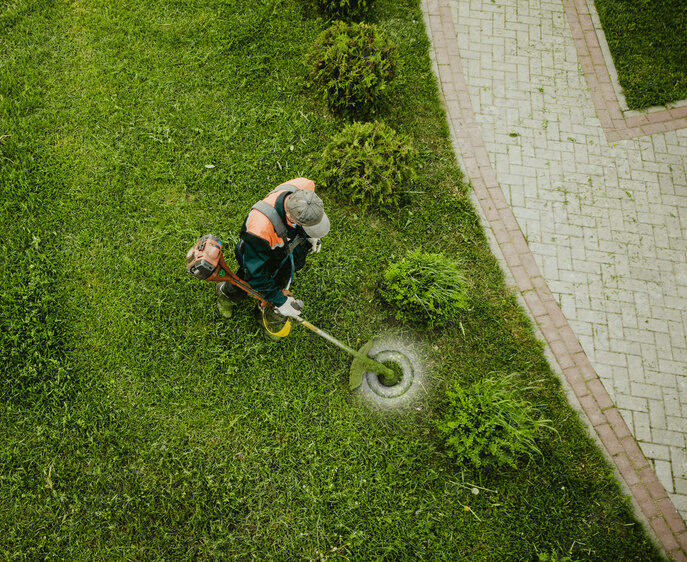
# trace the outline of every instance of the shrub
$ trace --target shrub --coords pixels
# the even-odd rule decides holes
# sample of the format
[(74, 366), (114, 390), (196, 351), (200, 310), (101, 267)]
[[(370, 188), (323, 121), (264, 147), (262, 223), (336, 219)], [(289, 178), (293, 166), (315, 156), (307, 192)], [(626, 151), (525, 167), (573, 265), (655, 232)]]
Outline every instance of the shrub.
[(371, 0), (305, 0), (308, 5), (318, 10), (323, 14), (331, 18), (343, 19), (352, 18), (358, 18), (363, 16), (369, 8), (372, 2)]
[(314, 85), (320, 89), (325, 100), (334, 111), (363, 113), (371, 109), (394, 76), (396, 67), (396, 49), (376, 26), (363, 23), (349, 23), (337, 21), (319, 35), (309, 56), (309, 64), (313, 66), (312, 77)]
[(379, 122), (362, 123), (356, 122), (345, 127), (339, 134), (335, 136), (323, 152), (319, 167), (319, 176), (325, 186), (349, 201), (358, 202), (364, 207), (371, 205), (379, 207), (396, 206), (400, 203), (402, 188), (417, 178), (418, 153), (412, 145), (409, 137), (397, 133), (391, 128)]
[(528, 402), (518, 398), (516, 389), (513, 383), (514, 375), (491, 377), (476, 382), (466, 389), (457, 384), (453, 391), (447, 391), (448, 409), (444, 418), (436, 422), (439, 431), (445, 442), (449, 456), (454, 457), (459, 465), (469, 464), (476, 468), (510, 466), (515, 468), (517, 458), (523, 454), (531, 456), (533, 452), (541, 454), (535, 443), (535, 439), (543, 428), (550, 428), (548, 420), (540, 419), (536, 408)]
[(415, 250), (399, 261), (389, 265), (384, 274), (384, 280), (381, 287), (382, 297), (388, 302), (398, 307), (396, 318), (404, 322), (420, 321), (431, 326), (442, 326), (455, 322), (468, 307), (467, 285), (458, 264), (440, 254), (426, 253)]

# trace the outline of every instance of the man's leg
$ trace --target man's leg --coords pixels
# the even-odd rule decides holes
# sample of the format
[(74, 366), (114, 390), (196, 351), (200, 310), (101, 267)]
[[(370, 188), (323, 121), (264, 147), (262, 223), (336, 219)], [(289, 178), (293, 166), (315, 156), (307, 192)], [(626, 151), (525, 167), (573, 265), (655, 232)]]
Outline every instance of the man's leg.
[(229, 282), (221, 282), (216, 284), (217, 304), (220, 314), (226, 318), (233, 316), (233, 309), (236, 303), (246, 299), (248, 296), (245, 292)]

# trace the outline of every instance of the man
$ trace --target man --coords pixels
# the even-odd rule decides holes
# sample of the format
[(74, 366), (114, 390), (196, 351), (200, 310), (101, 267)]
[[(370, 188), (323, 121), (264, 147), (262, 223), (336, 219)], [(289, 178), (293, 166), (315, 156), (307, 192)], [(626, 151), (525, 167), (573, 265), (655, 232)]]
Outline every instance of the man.
[[(315, 193), (314, 181), (300, 177), (280, 185), (262, 200), (253, 206), (241, 230), (240, 239), (235, 248), (235, 255), (239, 265), (237, 275), (246, 281), (268, 301), (274, 304), (276, 310), (284, 317), (299, 317), (303, 303), (295, 299), (288, 290), (293, 280), (294, 274), (304, 266), (308, 253), (321, 251), (320, 239), (329, 232), (330, 224), (321, 200)], [(223, 315), (230, 316), (234, 303), (247, 295), (228, 282), (217, 283), (218, 306)]]

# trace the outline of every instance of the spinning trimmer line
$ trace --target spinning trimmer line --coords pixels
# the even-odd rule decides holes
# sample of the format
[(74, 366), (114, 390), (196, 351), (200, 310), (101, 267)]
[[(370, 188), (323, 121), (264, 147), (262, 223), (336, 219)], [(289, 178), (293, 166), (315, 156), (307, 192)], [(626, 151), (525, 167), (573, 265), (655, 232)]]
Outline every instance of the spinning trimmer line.
[[(197, 278), (208, 282), (228, 282), (236, 286), (261, 303), (263, 311), (263, 320), (265, 311), (273, 307), (272, 303), (265, 300), (263, 296), (229, 269), (224, 259), (222, 242), (216, 237), (211, 235), (205, 235), (186, 253), (187, 271)], [(381, 383), (388, 388), (397, 384), (400, 378), (397, 372), (367, 355), (373, 345), (374, 339), (367, 343), (357, 351), (327, 333), (306, 320), (301, 318), (292, 318), (295, 322), (307, 328), (316, 334), (354, 357), (350, 370), (349, 383), (349, 389), (354, 390), (362, 384), (365, 373), (372, 372), (377, 374)], [(290, 332), (291, 319), (286, 319), (284, 326), (277, 332), (272, 332), (265, 321), (265, 328), (275, 336), (284, 337)]]

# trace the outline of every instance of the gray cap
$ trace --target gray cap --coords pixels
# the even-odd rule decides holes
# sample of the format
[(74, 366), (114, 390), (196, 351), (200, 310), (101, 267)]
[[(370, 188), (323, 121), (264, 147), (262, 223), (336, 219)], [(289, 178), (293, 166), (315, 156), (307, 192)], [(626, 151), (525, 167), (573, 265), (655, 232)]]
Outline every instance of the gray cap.
[(312, 191), (307, 189), (299, 189), (287, 197), (285, 201), (285, 208), (296, 222), (302, 226), (308, 236), (314, 238), (322, 238), (330, 231), (330, 222), (324, 211), (323, 203), (319, 196)]

